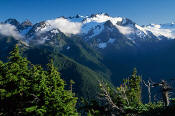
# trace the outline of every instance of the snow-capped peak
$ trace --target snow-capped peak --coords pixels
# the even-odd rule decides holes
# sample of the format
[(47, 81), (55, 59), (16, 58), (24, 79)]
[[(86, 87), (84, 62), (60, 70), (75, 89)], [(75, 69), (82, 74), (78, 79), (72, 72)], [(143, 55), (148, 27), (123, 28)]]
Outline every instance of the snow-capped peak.
[[(118, 17), (112, 17), (105, 13), (103, 13), (99, 14), (91, 15), (91, 16), (84, 19), (82, 23), (82, 33), (85, 33), (86, 34), (93, 31), (93, 38), (96, 35), (100, 34), (100, 32), (102, 32), (104, 28), (104, 24), (109, 21), (110, 21), (112, 25), (122, 33), (122, 34), (127, 35), (133, 32), (132, 30), (131, 23), (129, 23), (129, 21), (132, 22), (126, 18)], [(90, 39), (92, 36), (91, 34)]]
[(51, 20), (44, 21), (44, 23), (36, 28), (35, 32), (41, 33), (49, 31), (53, 29), (58, 29), (62, 32), (67, 35), (76, 34), (87, 34), (91, 31), (92, 35), (91, 33), (90, 38), (92, 38), (94, 36), (99, 34), (103, 31), (105, 22), (110, 21), (121, 33), (125, 35), (125, 34), (129, 34), (133, 31), (132, 30), (130, 26), (131, 25), (126, 25), (129, 20), (125, 18), (119, 17), (112, 17), (105, 13), (100, 13), (102, 14), (97, 14), (89, 16), (85, 16), (77, 15), (72, 17), (64, 18), (66, 17), (61, 17)]
[(152, 24), (142, 27), (146, 30), (151, 31), (154, 35), (158, 37), (163, 36), (167, 38), (175, 39), (175, 24), (173, 23), (169, 23), (165, 24)]
[(116, 38), (116, 39), (122, 36), (134, 42), (135, 41), (139, 39), (159, 39), (159, 40), (164, 38), (175, 39), (175, 24), (174, 22), (165, 24), (152, 24), (144, 26), (141, 26), (129, 19), (124, 17), (113, 17), (105, 13), (102, 13), (98, 14), (93, 14), (89, 16), (83, 16), (78, 14), (74, 16), (70, 17), (66, 17), (62, 16), (55, 19), (43, 21), (39, 23), (34, 24), (34, 25), (29, 21), (28, 20), (21, 23), (20, 23), (15, 19), (9, 19), (4, 22), (6, 24), (10, 24), (14, 26), (15, 26), (17, 32), (19, 32), (22, 36), (27, 38), (29, 40), (33, 38), (36, 39), (36, 38), (40, 39), (45, 38), (42, 40), (46, 41), (57, 35), (62, 32), (64, 34), (68, 36), (77, 35), (88, 41), (89, 40), (97, 39), (101, 44), (104, 48), (104, 43), (107, 39), (112, 38)]
[(93, 16), (87, 18), (82, 22), (85, 23), (94, 22), (101, 23), (105, 22), (109, 20), (110, 20), (114, 25), (118, 23), (116, 22), (121, 22), (123, 18), (121, 17), (113, 17), (115, 18), (108, 16), (110, 15), (107, 15), (104, 13), (100, 14), (97, 14)]

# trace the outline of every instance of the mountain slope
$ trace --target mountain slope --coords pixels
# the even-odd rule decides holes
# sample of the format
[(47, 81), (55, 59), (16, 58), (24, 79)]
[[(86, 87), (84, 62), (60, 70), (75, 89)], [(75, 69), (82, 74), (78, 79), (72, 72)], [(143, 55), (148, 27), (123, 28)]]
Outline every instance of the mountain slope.
[[(55, 66), (57, 67), (61, 74), (61, 76), (69, 85), (69, 81), (72, 80), (74, 80), (76, 84), (74, 86), (74, 93), (75, 91), (77, 95), (87, 97), (95, 97), (96, 94), (98, 90), (98, 80), (102, 80), (100, 79), (106, 80), (103, 75), (101, 75), (98, 73), (94, 71), (93, 71), (89, 68), (80, 64), (72, 59), (69, 58), (60, 53), (58, 53), (54, 52), (52, 48), (44, 46), (39, 46), (41, 47), (35, 47), (31, 49), (25, 51), (24, 54), (32, 63), (36, 64), (40, 64), (44, 65), (52, 58), (54, 61)], [(49, 58), (45, 56), (49, 56), (50, 58)], [(69, 86), (68, 84), (67, 88)]]
[(20, 44), (21, 49), (26, 57), (35, 64), (46, 65), (52, 57), (55, 61), (55, 65), (59, 67), (59, 71), (63, 74), (63, 78), (68, 81), (71, 79), (75, 79), (76, 85), (76, 92), (80, 91), (78, 95), (87, 95), (88, 91), (91, 87), (96, 88), (97, 86), (97, 80), (102, 79), (111, 81), (114, 85), (120, 84), (122, 78), (126, 78), (135, 66), (140, 72), (145, 80), (150, 77), (154, 80), (162, 78), (170, 78), (175, 76), (174, 70), (175, 62), (174, 48), (175, 44), (174, 35), (175, 25), (174, 23), (157, 25), (155, 24), (140, 26), (130, 19), (122, 17), (112, 17), (104, 13), (100, 14), (93, 14), (89, 16), (83, 16), (79, 15), (71, 17), (59, 17), (55, 19), (43, 21), (33, 24), (28, 20), (21, 23), (14, 19), (9, 19), (2, 23), (0, 23), (0, 60), (6, 60), (7, 53), (12, 50), (12, 47), (16, 44)]
[[(17, 44), (18, 44), (23, 52), (23, 55), (30, 61), (35, 64), (40, 64), (44, 66), (45, 67), (51, 58), (52, 59), (53, 59), (55, 65), (61, 73), (63, 79), (69, 84), (69, 82), (71, 79), (75, 81), (74, 91), (78, 96), (89, 97), (93, 97), (97, 94), (98, 88), (98, 80), (103, 80), (107, 81), (109, 80), (108, 69), (99, 61), (101, 60), (100, 55), (91, 48), (89, 47), (84, 43), (75, 39), (75, 41), (73, 41), (69, 38), (63, 35), (59, 35), (53, 39), (57, 39), (53, 41), (59, 40), (54, 45), (49, 43), (42, 45), (25, 46), (25, 44), (21, 43), (20, 40), (17, 40), (13, 38), (1, 38), (0, 47), (1, 45), (0, 53), (2, 54), (0, 58), (0, 60), (2, 60), (6, 61), (7, 59), (8, 53), (12, 50), (16, 43)], [(68, 45), (71, 48), (67, 49)], [(7, 46), (9, 47), (4, 47)]]

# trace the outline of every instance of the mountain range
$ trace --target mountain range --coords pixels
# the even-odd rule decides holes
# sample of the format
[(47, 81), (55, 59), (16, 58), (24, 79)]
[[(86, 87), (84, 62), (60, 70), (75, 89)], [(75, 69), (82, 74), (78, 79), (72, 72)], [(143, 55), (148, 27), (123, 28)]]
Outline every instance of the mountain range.
[(127, 78), (127, 77), (135, 66), (138, 70), (139, 74), (145, 79), (152, 78), (152, 80), (157, 81), (161, 79), (169, 79), (175, 76), (175, 37), (175, 23), (145, 25), (141, 26), (129, 19), (124, 17), (112, 17), (105, 13), (101, 13), (99, 14), (93, 14), (89, 16), (84, 16), (78, 15), (70, 17), (59, 17), (55, 19), (43, 21), (33, 24), (28, 20), (21, 23), (14, 19), (8, 19), (5, 21), (0, 23), (0, 60), (6, 61), (9, 52), (13, 49), (14, 45), (18, 44), (21, 49), (22, 55), (28, 58), (33, 64), (40, 64), (44, 66), (48, 63), (50, 59), (54, 59), (54, 63), (60, 72), (62, 77), (68, 84), (71, 79), (75, 81), (74, 90), (78, 95), (87, 97), (95, 95), (98, 90), (98, 80), (103, 80), (113, 85), (117, 85), (122, 82), (122, 78)]

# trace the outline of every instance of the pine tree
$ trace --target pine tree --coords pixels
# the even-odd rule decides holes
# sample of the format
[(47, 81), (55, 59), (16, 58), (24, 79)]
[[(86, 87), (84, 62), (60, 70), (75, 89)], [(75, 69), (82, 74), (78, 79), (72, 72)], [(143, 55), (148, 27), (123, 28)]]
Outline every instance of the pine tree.
[(28, 88), (27, 84), (28, 85), (29, 83), (27, 82), (28, 72), (28, 66), (29, 62), (25, 59), (27, 58), (22, 58), (20, 55), (18, 46), (16, 46), (12, 52), (10, 54), (9, 61), (2, 66), (1, 68), (1, 72), (2, 80), (0, 80), (1, 86), (1, 91), (0, 89), (1, 95), (1, 105), (4, 105), (2, 106), (1, 107), (2, 111), (7, 112), (8, 112), (8, 115), (14, 115), (22, 113), (24, 110), (26, 99), (26, 92)]
[(141, 104), (141, 84), (140, 86), (141, 82), (141, 76), (137, 75), (137, 71), (135, 67), (131, 76), (129, 76), (126, 80), (125, 78), (123, 84), (119, 87), (117, 88), (118, 94), (119, 92), (118, 96), (123, 105), (128, 107), (131, 106), (129, 107), (134, 107), (140, 104)]
[(32, 65), (27, 59), (20, 56), (19, 49), (17, 45), (12, 52), (10, 54), (9, 61), (6, 63), (0, 62), (0, 98), (1, 96), (0, 103), (0, 114), (3, 115), (23, 115), (21, 116), (27, 115), (31, 115), (48, 116), (46, 115), (54, 116), (58, 116), (67, 115), (65, 116), (73, 115), (77, 115), (77, 113), (75, 107), (77, 100), (77, 99), (71, 91), (67, 90), (65, 90), (64, 85), (65, 87), (65, 83), (61, 78), (59, 73), (53, 64), (53, 60), (49, 65), (48, 63), (48, 70), (43, 70), (42, 66), (36, 65)]
[(137, 76), (137, 70), (135, 67), (132, 74), (129, 78), (128, 83), (129, 92), (128, 90), (129, 100), (129, 102), (132, 104), (136, 104), (136, 105), (141, 103), (141, 84), (140, 86), (141, 82), (141, 78), (138, 74)]
[[(52, 62), (48, 64), (47, 76), (46, 81), (46, 85), (47, 89), (42, 90), (45, 91), (45, 104), (47, 108), (47, 113), (49, 114), (53, 114), (58, 116), (65, 115), (69, 116), (70, 115), (77, 115), (75, 107), (77, 98), (74, 97), (72, 92), (69, 91), (64, 89), (65, 84), (63, 80), (61, 79), (60, 74), (54, 66), (53, 63), (52, 59), (51, 61)], [(53, 104), (55, 105), (52, 105)]]

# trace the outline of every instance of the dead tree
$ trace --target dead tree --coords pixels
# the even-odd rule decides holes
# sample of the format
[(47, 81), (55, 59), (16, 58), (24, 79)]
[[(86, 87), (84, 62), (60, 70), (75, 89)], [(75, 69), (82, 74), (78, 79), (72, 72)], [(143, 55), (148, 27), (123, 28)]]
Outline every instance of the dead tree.
[(127, 96), (126, 93), (127, 89), (126, 88), (126, 84), (123, 85), (119, 88), (121, 88), (121, 92), (122, 98), (126, 100), (127, 105), (129, 105), (129, 101)]
[[(112, 114), (113, 115), (117, 113), (117, 114), (124, 113), (124, 110), (116, 105), (113, 101), (110, 95), (110, 93), (107, 86), (106, 85), (106, 84), (100, 81), (99, 82), (100, 87), (102, 91), (103, 92), (99, 95), (102, 96), (99, 98), (105, 100), (108, 106), (108, 110), (110, 110)], [(102, 97), (104, 98), (101, 98)]]
[(73, 87), (71, 86), (74, 86), (72, 85), (76, 83), (72, 80), (70, 80), (70, 90), (72, 93)]
[(149, 103), (151, 103), (151, 87), (153, 87), (153, 83), (149, 80), (148, 79), (147, 84), (143, 79), (143, 84), (147, 87), (149, 100)]
[(164, 106), (169, 106), (170, 101), (169, 100), (169, 94), (170, 90), (171, 90), (173, 89), (169, 87), (169, 86), (165, 80), (163, 80), (159, 83), (153, 84), (153, 86), (160, 86), (161, 88), (162, 96), (164, 104)]

